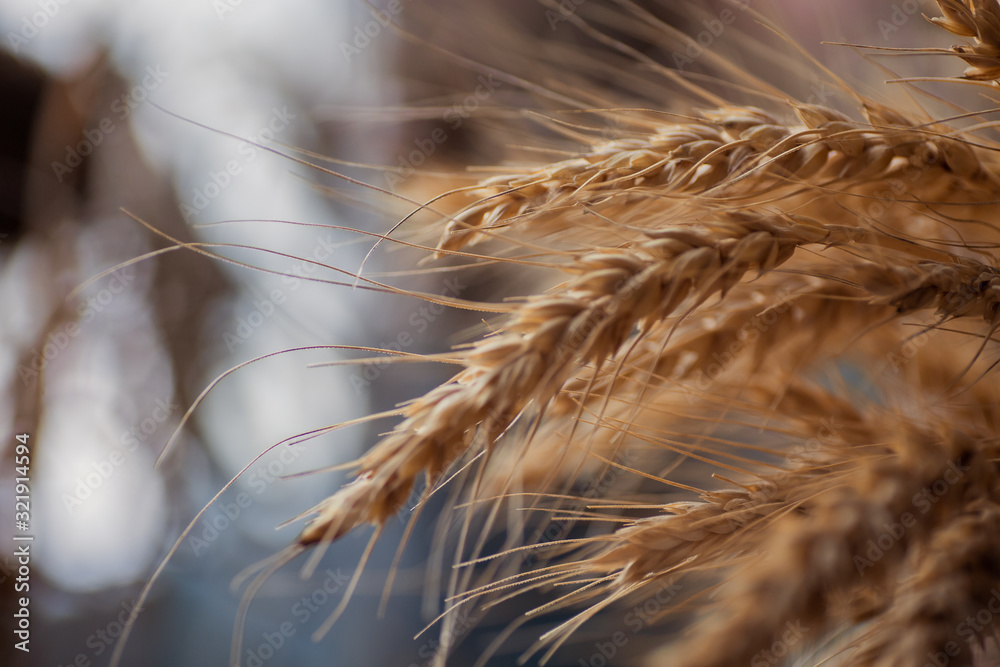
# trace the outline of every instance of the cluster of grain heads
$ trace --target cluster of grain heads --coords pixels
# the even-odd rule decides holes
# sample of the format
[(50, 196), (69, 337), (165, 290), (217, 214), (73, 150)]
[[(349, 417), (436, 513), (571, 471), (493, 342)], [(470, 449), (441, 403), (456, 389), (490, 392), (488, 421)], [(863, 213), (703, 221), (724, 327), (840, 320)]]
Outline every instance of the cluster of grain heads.
[[(533, 550), (544, 565), (473, 587), (474, 568), (490, 559), (460, 545), (450, 595), (456, 606), (536, 590), (560, 590), (542, 610), (565, 607), (577, 613), (539, 639), (547, 657), (594, 615), (665, 583), (685, 585), (673, 604), (688, 632), (666, 641), (652, 663), (714, 667), (787, 663), (812, 651), (817, 663), (892, 666), (917, 665), (944, 654), (950, 666), (981, 662), (1000, 615), (969, 625), (1000, 596), (1000, 479), (997, 468), (1000, 389), (994, 371), (1000, 311), (998, 147), (988, 137), (989, 124), (965, 130), (918, 107), (902, 111), (853, 93), (861, 120), (830, 108), (780, 99), (770, 111), (743, 105), (644, 118), (627, 139), (591, 141), (574, 157), (515, 170), (453, 193), (465, 206), (439, 222), (436, 254), (505, 261), (525, 251), (550, 289), (483, 309), (503, 313), (488, 335), (450, 355), (462, 368), (452, 379), (400, 408), (402, 421), (357, 462), (357, 479), (314, 508), (296, 547), (328, 543), (366, 523), (381, 528), (402, 509), (422, 478), (430, 491), (466, 469), (467, 512), (491, 506), (484, 532), (496, 521), (500, 504), (540, 508), (547, 497), (560, 520), (593, 520), (605, 530), (493, 554), (501, 559)], [(974, 42), (946, 49), (969, 63), (962, 80), (979, 86), (1000, 76), (1000, 4), (995, 0), (937, 0), (944, 16), (931, 21)], [(581, 479), (611, 468), (639, 481), (601, 506), (590, 494), (566, 505)]]
[(704, 225), (680, 225), (650, 233), (651, 238), (634, 247), (590, 253), (576, 258), (567, 269), (578, 275), (547, 294), (531, 297), (511, 309), (502, 333), (483, 340), (458, 354), (466, 368), (452, 379), (404, 408), (405, 421), (361, 459), (359, 479), (319, 507), (301, 539), (308, 544), (322, 537), (337, 537), (364, 521), (381, 525), (406, 501), (419, 474), (425, 473), (433, 482), (476, 441), (489, 446), (531, 402), (544, 406), (560, 393), (567, 379), (587, 363), (599, 366), (629, 342), (634, 330), (649, 331), (684, 304), (695, 306), (719, 291), (724, 293), (754, 268), (763, 273), (787, 261), (799, 245), (832, 241), (838, 234), (807, 221), (743, 214), (723, 216)]

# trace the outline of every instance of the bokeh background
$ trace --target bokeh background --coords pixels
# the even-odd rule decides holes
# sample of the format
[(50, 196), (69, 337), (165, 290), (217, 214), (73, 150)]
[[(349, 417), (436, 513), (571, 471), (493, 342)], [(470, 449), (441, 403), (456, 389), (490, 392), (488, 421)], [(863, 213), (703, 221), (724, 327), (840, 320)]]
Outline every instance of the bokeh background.
[[(14, 434), (30, 433), (32, 448), (31, 654), (14, 651), (6, 628), (0, 636), (0, 665), (103, 665), (143, 583), (202, 506), (259, 454), (289, 437), (386, 409), (448, 377), (447, 367), (309, 366), (366, 355), (317, 345), (398, 346), (409, 352), (445, 351), (476, 317), (432, 308), (416, 300), (350, 287), (351, 276), (372, 245), (372, 238), (326, 226), (385, 232), (417, 201), (443, 187), (429, 172), (465, 163), (492, 164), (530, 132), (511, 120), (531, 96), (509, 83), (471, 107), (482, 73), (438, 48), (525, 75), (543, 43), (553, 43), (548, 59), (586, 70), (599, 50), (560, 13), (609, 12), (615, 4), (594, 0), (482, 2), (400, 0), (376, 5), (420, 38), (410, 40), (382, 23), (361, 0), (176, 0), (4, 0), (0, 5), (0, 569), (3, 629), (14, 599)], [(240, 595), (229, 586), (239, 572), (290, 543), (297, 527), (275, 528), (340, 486), (342, 474), (297, 474), (349, 461), (390, 425), (381, 421), (322, 434), (306, 443), (267, 451), (200, 518), (162, 572), (127, 648), (123, 665), (225, 665)], [(437, 630), (413, 639), (426, 622), (424, 569), (433, 525), (432, 510), (403, 557), (396, 590), (382, 619), (376, 614), (381, 588), (405, 523), (389, 527), (347, 612), (319, 643), (309, 638), (341, 600), (368, 534), (353, 535), (328, 550), (311, 579), (289, 566), (276, 574), (251, 605), (241, 653), (244, 665), (424, 665), (432, 654)], [(776, 4), (788, 31), (847, 74), (868, 66), (855, 54), (818, 45), (820, 38), (896, 46), (918, 43), (925, 30), (886, 29), (924, 22), (908, 3), (790, 1)], [(392, 274), (412, 261), (412, 255), (379, 251), (366, 266), (366, 273), (405, 287), (466, 298), (491, 295), (495, 274)], [(726, 3), (643, 2), (682, 33), (697, 36)], [(461, 642), (453, 664), (468, 664), (504, 625), (505, 614), (459, 625)], [(739, 64), (775, 70), (768, 57), (755, 64), (745, 34), (757, 29), (749, 12), (706, 49), (741, 54)], [(597, 664), (599, 627), (562, 651), (551, 664)], [(180, 419), (206, 386), (229, 368), (279, 350), (294, 350), (248, 366), (220, 381), (175, 438)], [(819, 82), (793, 78), (780, 82), (830, 105), (850, 103)], [(489, 664), (513, 664), (530, 635), (515, 635)], [(186, 249), (145, 256), (180, 243), (224, 244), (201, 247), (232, 261), (220, 261)], [(303, 158), (392, 192), (381, 194), (296, 160)], [(439, 127), (447, 138), (416, 162), (412, 156)], [(645, 51), (670, 65), (671, 48), (639, 40)], [(159, 468), (153, 464), (170, 440), (171, 449)], [(625, 85), (602, 73), (598, 85)], [(306, 152), (350, 163), (323, 163)], [(621, 654), (640, 654), (638, 641)]]

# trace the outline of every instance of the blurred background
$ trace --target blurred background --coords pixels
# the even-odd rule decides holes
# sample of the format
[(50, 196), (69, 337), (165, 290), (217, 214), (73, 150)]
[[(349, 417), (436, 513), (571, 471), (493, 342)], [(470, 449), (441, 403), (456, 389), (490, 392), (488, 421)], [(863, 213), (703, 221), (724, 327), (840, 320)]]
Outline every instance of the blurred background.
[[(465, 57), (522, 75), (600, 85), (632, 103), (666, 108), (670, 97), (651, 71), (618, 78), (613, 69), (630, 58), (596, 43), (571, 20), (578, 14), (596, 20), (615, 37), (673, 68), (691, 43), (665, 45), (615, 25), (614, 3), (591, 0), (482, 2), (391, 0), (376, 13), (361, 0), (203, 0), (193, 1), (5, 0), (0, 5), (0, 335), (0, 597), (7, 629), (14, 604), (14, 434), (31, 434), (31, 654), (15, 651), (5, 628), (0, 649), (2, 665), (105, 665), (141, 587), (198, 511), (258, 455), (262, 456), (193, 524), (156, 583), (125, 653), (124, 665), (225, 665), (240, 595), (229, 588), (237, 573), (289, 544), (300, 525), (274, 530), (340, 486), (342, 474), (296, 475), (350, 460), (391, 425), (384, 422), (325, 433), (308, 442), (266, 450), (288, 438), (394, 406), (451, 376), (435, 366), (309, 366), (366, 355), (316, 346), (361, 345), (425, 352), (446, 350), (477, 317), (351, 286), (352, 278), (373, 239), (332, 226), (384, 233), (418, 202), (444, 187), (430, 169), (497, 162), (522, 143), (565, 146), (515, 111), (537, 103), (525, 87), (491, 79)], [(278, 572), (250, 606), (241, 653), (244, 665), (424, 665), (434, 652), (436, 629), (412, 640), (427, 621), (421, 595), (434, 511), (413, 536), (385, 617), (377, 618), (378, 597), (404, 527), (403, 519), (383, 536), (347, 613), (319, 643), (309, 639), (342, 598), (368, 534), (353, 535), (329, 549), (310, 580), (293, 565)], [(819, 37), (894, 46), (920, 42), (911, 32), (889, 29), (920, 18), (908, 5), (853, 2), (781, 2), (786, 28), (819, 54)], [(366, 266), (366, 274), (412, 289), (467, 298), (494, 296), (497, 276), (485, 273), (394, 275), (390, 271), (412, 264), (413, 255), (379, 251)], [(682, 35), (699, 36), (729, 3), (640, 2)], [(457, 623), (461, 642), (453, 664), (470, 664), (514, 612)], [(799, 98), (836, 106), (851, 101), (786, 63), (788, 85)], [(713, 36), (704, 52), (747, 54), (754, 19), (744, 12), (730, 33)], [(599, 664), (599, 627), (557, 655), (551, 665)], [(182, 417), (206, 387), (229, 368), (283, 350), (220, 380), (174, 438)], [(530, 641), (531, 633), (504, 646), (489, 664), (510, 665)], [(386, 190), (382, 194), (298, 161), (302, 158)], [(195, 241), (227, 262), (186, 249), (149, 254)], [(839, 73), (863, 67), (859, 59), (841, 48)], [(738, 64), (775, 70), (768, 54)], [(409, 37), (387, 26), (387, 16), (419, 37)], [(170, 440), (170, 451), (159, 467), (153, 465)], [(698, 51), (690, 67), (709, 67)], [(308, 153), (352, 163), (324, 163)]]

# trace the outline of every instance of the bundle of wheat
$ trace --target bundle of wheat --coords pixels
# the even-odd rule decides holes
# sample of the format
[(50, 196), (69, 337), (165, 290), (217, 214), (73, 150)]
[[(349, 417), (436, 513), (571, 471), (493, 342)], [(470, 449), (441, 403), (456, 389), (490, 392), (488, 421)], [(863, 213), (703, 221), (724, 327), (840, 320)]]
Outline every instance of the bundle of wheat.
[[(714, 592), (685, 636), (667, 644), (653, 660), (692, 666), (770, 665), (827, 642), (824, 656), (844, 664), (917, 665), (941, 655), (952, 664), (973, 664), (996, 628), (991, 608), (1000, 570), (996, 425), (998, 389), (992, 362), (1000, 289), (995, 256), (996, 144), (985, 137), (991, 123), (969, 128), (857, 97), (863, 121), (822, 106), (786, 101), (798, 124), (755, 107), (724, 107), (635, 131), (628, 138), (594, 143), (577, 156), (487, 180), (461, 193), (470, 203), (444, 219), (436, 252), (508, 261), (520, 257), (569, 278), (543, 293), (507, 305), (493, 333), (453, 354), (464, 368), (449, 381), (402, 408), (403, 421), (358, 462), (358, 479), (318, 506), (296, 546), (334, 541), (365, 522), (380, 526), (400, 510), (421, 474), (431, 490), (461, 470), (472, 506), (491, 505), (490, 526), (500, 507), (562, 498), (562, 518), (619, 523), (611, 532), (534, 544), (546, 564), (472, 587), (473, 574), (452, 580), (455, 607), (540, 588), (566, 591), (543, 608), (572, 607), (579, 611), (540, 638), (547, 656), (588, 619), (618, 600), (650, 594), (660, 582), (685, 583), (673, 606), (686, 612), (709, 591)], [(932, 21), (975, 42), (950, 49), (970, 65), (961, 80), (995, 82), (1000, 8), (995, 0), (938, 0), (943, 16)], [(608, 465), (659, 482), (661, 500), (572, 498), (575, 481)], [(860, 370), (860, 380), (831, 383), (848, 365)], [(462, 567), (485, 563), (481, 538)], [(674, 473), (684, 461), (702, 461), (701, 472)], [(699, 477), (712, 467), (728, 476)], [(667, 474), (661, 472), (666, 454), (674, 456)], [(785, 645), (794, 626), (798, 648)], [(623, 452), (643, 465), (622, 464)]]
[[(990, 123), (952, 103), (949, 118), (938, 118), (918, 104), (891, 106), (842, 87), (858, 103), (856, 115), (794, 100), (757, 81), (768, 108), (721, 104), (721, 98), (619, 41), (603, 40), (699, 99), (686, 109), (625, 109), (579, 105), (571, 111), (616, 118), (626, 136), (607, 140), (579, 123), (551, 120), (586, 146), (549, 164), (527, 165), (436, 197), (425, 209), (461, 200), (458, 210), (412, 236), (439, 240), (422, 246), (430, 259), (530, 267), (538, 276), (539, 293), (477, 307), (500, 316), (482, 338), (447, 355), (462, 368), (452, 379), (399, 409), (402, 421), (357, 462), (355, 480), (314, 508), (298, 539), (250, 585), (309, 548), (329, 543), (367, 523), (376, 526), (373, 540), (424, 480), (421, 503), (443, 485), (457, 486), (459, 537), (437, 663), (444, 664), (455, 633), (448, 631), (456, 610), (542, 590), (551, 598), (530, 614), (572, 609), (526, 653), (549, 658), (582, 624), (621, 600), (641, 600), (671, 585), (679, 588), (655, 616), (675, 615), (687, 632), (668, 636), (649, 664), (724, 667), (767, 664), (938, 665), (993, 664), (1000, 595), (1000, 478), (997, 467), (1000, 394), (993, 336), (1000, 323), (1000, 269), (996, 260), (1000, 165)], [(957, 55), (970, 67), (949, 81), (978, 87), (992, 105), (1000, 72), (1000, 4), (995, 0), (937, 0), (943, 16), (929, 20), (972, 43), (914, 52)], [(558, 531), (523, 519), (524, 509), (547, 510)], [(499, 553), (486, 552), (487, 537), (502, 523), (508, 539)], [(557, 16), (593, 33), (581, 11), (562, 9)], [(665, 30), (630, 2), (618, 9)], [(553, 99), (570, 98), (553, 82)], [(927, 96), (931, 107), (951, 103)]]

